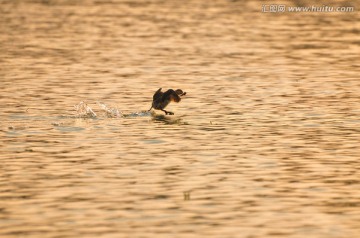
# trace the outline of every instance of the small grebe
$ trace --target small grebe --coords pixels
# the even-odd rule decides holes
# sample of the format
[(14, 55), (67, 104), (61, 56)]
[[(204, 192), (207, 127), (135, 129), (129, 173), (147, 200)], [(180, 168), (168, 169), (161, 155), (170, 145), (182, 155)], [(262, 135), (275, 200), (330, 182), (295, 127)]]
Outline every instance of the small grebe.
[(175, 91), (172, 89), (170, 89), (165, 92), (161, 92), (161, 89), (163, 88), (159, 88), (155, 93), (153, 96), (153, 100), (151, 108), (150, 107), (149, 112), (152, 108), (163, 111), (167, 115), (174, 115), (174, 113), (163, 109), (172, 101), (176, 102), (180, 102), (181, 100), (180, 96), (182, 96), (186, 95), (186, 92), (184, 92), (180, 89), (175, 90)]

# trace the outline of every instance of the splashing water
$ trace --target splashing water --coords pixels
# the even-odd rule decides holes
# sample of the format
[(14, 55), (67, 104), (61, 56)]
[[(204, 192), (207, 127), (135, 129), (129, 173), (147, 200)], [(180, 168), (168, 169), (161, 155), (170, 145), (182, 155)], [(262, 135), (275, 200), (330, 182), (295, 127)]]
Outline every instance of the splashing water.
[(153, 114), (149, 111), (142, 111), (138, 112), (134, 112), (129, 114), (125, 114), (122, 116), (127, 117), (143, 117), (150, 116)]
[[(97, 104), (101, 110), (101, 115), (98, 115), (101, 117), (111, 118), (115, 118), (142, 117), (150, 116), (153, 114), (149, 111), (143, 111), (133, 112), (128, 114), (124, 114), (116, 107), (112, 107), (108, 106), (104, 103), (97, 101)], [(91, 107), (87, 104), (85, 102), (81, 101), (80, 103), (74, 106), (76, 111), (76, 117), (85, 118), (94, 118), (98, 117), (98, 116)]]
[(92, 108), (88, 106), (85, 102), (81, 101), (80, 103), (74, 106), (77, 113), (76, 115), (77, 117), (92, 118), (97, 117), (96, 113), (92, 110)]
[(117, 107), (115, 108), (109, 107), (105, 104), (101, 102), (97, 102), (97, 105), (102, 109), (105, 114), (106, 117), (111, 118), (117, 118), (122, 117), (122, 114)]

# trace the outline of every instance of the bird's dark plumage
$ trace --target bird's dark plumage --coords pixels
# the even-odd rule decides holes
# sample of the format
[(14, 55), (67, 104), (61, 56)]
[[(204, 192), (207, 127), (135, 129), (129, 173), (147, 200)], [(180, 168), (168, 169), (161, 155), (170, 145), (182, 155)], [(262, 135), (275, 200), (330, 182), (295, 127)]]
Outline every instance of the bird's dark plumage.
[(186, 92), (184, 92), (180, 89), (175, 90), (171, 89), (167, 90), (166, 92), (162, 92), (161, 89), (163, 88), (159, 88), (155, 93), (153, 96), (153, 100), (151, 108), (150, 107), (149, 111), (153, 108), (158, 110), (162, 110), (166, 115), (168, 114), (173, 115), (174, 113), (164, 110), (165, 107), (171, 102), (179, 102), (181, 101), (181, 97), (179, 96), (183, 96), (186, 95)]

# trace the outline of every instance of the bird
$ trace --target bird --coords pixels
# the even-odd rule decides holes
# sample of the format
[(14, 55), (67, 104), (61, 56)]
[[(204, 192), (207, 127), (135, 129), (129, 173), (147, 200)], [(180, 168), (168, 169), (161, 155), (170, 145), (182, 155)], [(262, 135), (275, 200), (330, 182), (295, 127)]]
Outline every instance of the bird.
[(161, 92), (162, 88), (160, 88), (154, 93), (153, 98), (153, 100), (151, 108), (147, 111), (149, 111), (153, 108), (165, 112), (166, 115), (174, 115), (174, 113), (163, 109), (171, 102), (177, 102), (177, 103), (181, 101), (181, 97), (179, 96), (183, 96), (187, 93), (180, 89), (175, 90), (171, 89), (169, 89), (165, 92)]

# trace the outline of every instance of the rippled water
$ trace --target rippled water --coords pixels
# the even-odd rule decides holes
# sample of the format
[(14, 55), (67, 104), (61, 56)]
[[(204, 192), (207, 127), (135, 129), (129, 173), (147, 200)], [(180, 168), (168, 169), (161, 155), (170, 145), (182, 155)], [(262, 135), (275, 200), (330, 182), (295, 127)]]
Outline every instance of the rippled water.
[[(169, 0), (115, 1), (25, 0), (0, 1), (0, 141), (0, 237), (191, 237), (202, 236), (225, 237), (357, 237), (360, 233), (360, 179), (359, 175), (360, 109), (359, 54), (360, 50), (359, 3), (354, 1), (328, 1), (329, 5), (354, 6), (357, 11), (350, 13), (261, 13), (263, 1), (192, 0), (188, 1)], [(187, 94), (179, 104), (170, 104), (167, 109), (174, 112), (174, 116), (166, 116), (160, 111), (148, 113), (153, 94), (159, 87), (185, 90)], [(85, 103), (97, 116), (80, 115), (73, 106)], [(305, 5), (299, 1), (277, 1), (273, 2), (294, 6)], [(320, 1), (308, 1), (307, 6)]]

